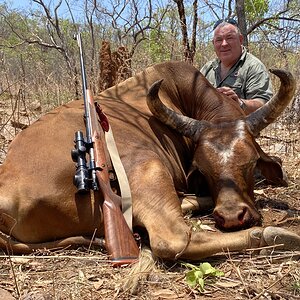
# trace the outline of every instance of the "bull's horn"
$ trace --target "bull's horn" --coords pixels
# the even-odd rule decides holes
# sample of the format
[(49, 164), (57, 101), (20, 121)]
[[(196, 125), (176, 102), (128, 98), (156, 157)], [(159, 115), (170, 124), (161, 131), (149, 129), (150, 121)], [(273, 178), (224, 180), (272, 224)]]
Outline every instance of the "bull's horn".
[(163, 80), (163, 78), (153, 83), (148, 92), (147, 97), (147, 104), (149, 108), (153, 115), (163, 123), (167, 125), (183, 135), (192, 139), (197, 140), (201, 131), (208, 126), (209, 123), (205, 121), (199, 121), (188, 117), (181, 114), (177, 113), (163, 104), (158, 95), (158, 92)]
[(293, 97), (295, 90), (296, 86), (296, 82), (293, 76), (290, 72), (278, 69), (270, 69), (270, 72), (274, 74), (279, 77), (281, 82), (279, 90), (267, 103), (260, 108), (254, 112), (247, 116), (246, 121), (250, 129), (254, 136), (258, 135), (260, 131), (276, 120), (276, 119), (283, 111)]

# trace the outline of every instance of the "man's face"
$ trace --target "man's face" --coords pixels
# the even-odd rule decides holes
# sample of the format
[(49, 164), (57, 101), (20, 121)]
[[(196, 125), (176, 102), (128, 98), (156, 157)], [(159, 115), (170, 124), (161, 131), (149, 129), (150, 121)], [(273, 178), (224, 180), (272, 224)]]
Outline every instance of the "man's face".
[(231, 67), (238, 60), (241, 55), (242, 51), (242, 35), (237, 32), (237, 28), (233, 25), (229, 24), (224, 26), (220, 26), (215, 29), (213, 41), (215, 51), (218, 57), (225, 66)]

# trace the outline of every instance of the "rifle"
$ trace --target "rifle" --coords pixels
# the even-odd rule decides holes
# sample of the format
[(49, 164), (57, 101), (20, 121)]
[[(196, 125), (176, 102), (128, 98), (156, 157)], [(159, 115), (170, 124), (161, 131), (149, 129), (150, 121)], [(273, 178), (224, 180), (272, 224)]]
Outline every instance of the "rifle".
[[(138, 258), (139, 254), (139, 249), (132, 233), (121, 211), (121, 197), (114, 193), (111, 188), (109, 175), (108, 164), (110, 160), (106, 146), (104, 136), (104, 132), (102, 128), (99, 124), (96, 106), (91, 92), (87, 87), (87, 82), (85, 70), (83, 50), (80, 33), (76, 36), (80, 52), (80, 59), (82, 83), (84, 103), (86, 130), (86, 137), (84, 138), (83, 134), (80, 130), (75, 133), (75, 148), (71, 152), (73, 161), (77, 162), (76, 167), (76, 173), (74, 177), (74, 184), (80, 193), (92, 190), (96, 191), (100, 189), (103, 195), (104, 199), (102, 207), (104, 222), (105, 245), (114, 266), (118, 266), (135, 262)], [(87, 163), (86, 156), (88, 152), (89, 161)]]

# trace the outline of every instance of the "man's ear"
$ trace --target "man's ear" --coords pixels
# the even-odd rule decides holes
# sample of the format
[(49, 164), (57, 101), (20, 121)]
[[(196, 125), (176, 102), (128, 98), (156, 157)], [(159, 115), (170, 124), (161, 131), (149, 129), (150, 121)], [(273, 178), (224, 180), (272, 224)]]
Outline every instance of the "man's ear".
[(241, 45), (243, 45), (244, 38), (242, 34), (240, 34), (239, 37)]

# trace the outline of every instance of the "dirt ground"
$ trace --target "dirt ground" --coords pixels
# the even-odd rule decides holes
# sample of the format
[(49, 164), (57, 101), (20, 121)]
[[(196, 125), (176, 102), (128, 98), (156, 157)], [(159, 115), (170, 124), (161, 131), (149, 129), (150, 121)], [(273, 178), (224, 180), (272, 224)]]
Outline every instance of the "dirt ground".
[[(145, 271), (138, 274), (139, 282), (133, 295), (121, 289), (126, 279), (134, 279), (129, 268), (115, 268), (109, 263), (108, 256), (99, 249), (90, 249), (80, 248), (76, 250), (60, 249), (56, 251), (43, 251), (37, 252), (33, 255), (21, 256), (9, 256), (0, 251), (0, 299), (44, 300), (57, 299), (222, 299), (300, 299), (300, 251), (272, 251), (266, 254), (255, 254), (250, 250), (243, 253), (221, 253), (200, 262), (208, 262), (216, 268), (224, 272), (224, 276), (206, 279), (204, 292), (189, 286), (186, 282), (187, 267), (180, 262), (173, 263), (157, 262), (151, 272)], [(272, 225), (287, 228), (300, 234), (300, 143), (299, 122), (293, 122), (289, 123), (279, 122), (262, 131), (258, 141), (267, 153), (276, 154), (281, 157), (289, 179), (289, 187), (271, 187), (258, 183), (255, 190), (257, 204), (264, 218), (263, 226)], [(2, 127), (0, 138), (1, 144), (0, 159), (4, 159), (7, 145), (14, 135), (15, 127), (10, 128)], [(207, 230), (213, 230), (212, 216), (208, 215), (194, 221), (198, 224), (206, 225)]]

